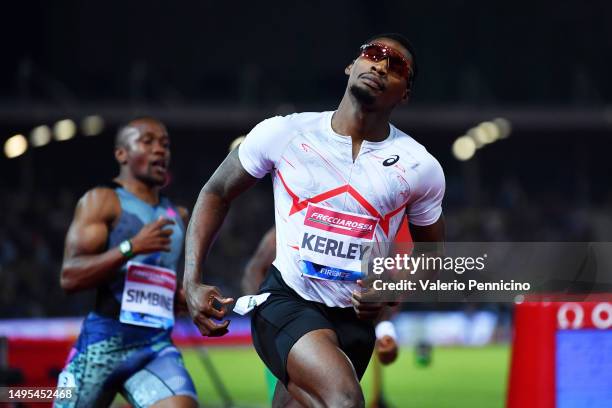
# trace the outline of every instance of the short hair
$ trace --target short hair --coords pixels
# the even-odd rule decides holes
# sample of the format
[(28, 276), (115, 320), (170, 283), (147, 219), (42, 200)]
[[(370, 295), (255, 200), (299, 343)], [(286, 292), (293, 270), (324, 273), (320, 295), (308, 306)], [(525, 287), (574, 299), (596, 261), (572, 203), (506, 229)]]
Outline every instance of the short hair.
[(136, 128), (135, 124), (139, 122), (143, 122), (148, 121), (154, 122), (160, 125), (165, 128), (165, 125), (159, 120), (153, 117), (143, 116), (131, 120), (127, 123), (121, 125), (116, 135), (115, 140), (115, 148), (125, 147), (129, 147), (127, 142), (129, 137), (133, 134), (134, 131), (140, 133), (140, 131)]
[(365, 44), (371, 43), (378, 39), (387, 38), (395, 41), (401, 44), (405, 48), (407, 49), (410, 54), (412, 61), (412, 73), (408, 81), (408, 88), (411, 88), (417, 75), (417, 62), (416, 55), (414, 47), (410, 42), (404, 35), (397, 33), (384, 33), (373, 36), (366, 40)]
[(138, 130), (133, 126), (131, 121), (129, 123), (122, 125), (119, 129), (115, 137), (115, 148), (120, 148), (122, 147), (129, 148), (128, 141), (129, 136), (135, 131), (138, 132)]

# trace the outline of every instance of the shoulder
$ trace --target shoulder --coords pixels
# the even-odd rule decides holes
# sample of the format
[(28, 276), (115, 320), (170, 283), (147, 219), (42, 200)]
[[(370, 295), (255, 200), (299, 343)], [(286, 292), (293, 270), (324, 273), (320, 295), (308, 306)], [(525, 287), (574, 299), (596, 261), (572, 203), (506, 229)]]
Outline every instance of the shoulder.
[(302, 130), (317, 127), (321, 122), (326, 112), (303, 112), (301, 113), (295, 113), (284, 116), (275, 116), (264, 120), (255, 126), (254, 130), (264, 130), (276, 132), (290, 132), (294, 130)]
[(109, 187), (102, 186), (89, 189), (79, 200), (77, 206), (77, 214), (91, 218), (103, 219), (107, 221), (112, 221), (119, 216), (121, 209), (119, 199), (115, 190)]
[(80, 198), (79, 202), (85, 205), (96, 206), (104, 205), (105, 201), (109, 201), (119, 203), (119, 200), (116, 191), (112, 188), (104, 186), (98, 186), (100, 187), (95, 187), (89, 190)]
[(412, 168), (415, 172), (422, 176), (422, 181), (426, 182), (430, 180), (435, 183), (440, 181), (444, 182), (444, 174), (442, 166), (436, 158), (420, 143), (406, 133), (396, 128), (395, 142), (397, 147), (405, 152), (412, 157), (415, 162)]
[(295, 137), (305, 132), (313, 130), (322, 125), (326, 113), (308, 113), (297, 113), (285, 116), (278, 116), (267, 119), (256, 125), (249, 133), (238, 149), (238, 155), (243, 168), (252, 176), (260, 178), (271, 171), (276, 165), (287, 147)]
[(416, 159), (421, 164), (428, 166), (440, 166), (438, 160), (428, 151), (424, 145), (420, 143), (408, 134), (396, 128), (395, 129), (395, 136), (394, 141), (397, 147), (404, 150)]

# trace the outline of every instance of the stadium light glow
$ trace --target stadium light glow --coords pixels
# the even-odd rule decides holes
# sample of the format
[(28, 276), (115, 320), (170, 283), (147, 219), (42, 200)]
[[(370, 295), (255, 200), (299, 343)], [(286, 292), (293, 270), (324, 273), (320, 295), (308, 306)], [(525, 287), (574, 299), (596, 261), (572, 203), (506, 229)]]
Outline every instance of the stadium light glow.
[(99, 134), (103, 131), (104, 127), (104, 121), (102, 117), (98, 115), (92, 115), (84, 118), (81, 122), (81, 129), (82, 133), (86, 136), (95, 136)]
[(29, 140), (31, 145), (35, 147), (39, 147), (48, 144), (51, 140), (51, 131), (49, 127), (45, 125), (41, 125), (34, 128), (31, 132), (29, 136)]
[(511, 122), (508, 120), (504, 118), (496, 118), (492, 121), (498, 128), (500, 133), (499, 135), (499, 139), (503, 139), (508, 137), (510, 134), (512, 130)]
[(492, 143), (499, 139), (500, 133), (501, 133), (498, 125), (490, 121), (486, 121), (481, 123), (478, 127), (482, 130), (484, 139), (486, 144)]
[(477, 150), (486, 144), (486, 135), (483, 129), (482, 129), (478, 126), (472, 128), (467, 131), (466, 135), (472, 139)]
[(476, 149), (476, 144), (473, 138), (466, 135), (464, 135), (455, 140), (452, 146), (452, 152), (455, 158), (461, 161), (466, 161), (470, 159), (474, 156)]
[(4, 148), (4, 152), (7, 158), (14, 158), (19, 156), (26, 152), (28, 145), (27, 139), (21, 134), (16, 134), (5, 141)]
[(68, 140), (74, 137), (76, 132), (76, 127), (75, 122), (70, 119), (59, 120), (54, 126), (53, 131), (56, 141), (63, 141)]

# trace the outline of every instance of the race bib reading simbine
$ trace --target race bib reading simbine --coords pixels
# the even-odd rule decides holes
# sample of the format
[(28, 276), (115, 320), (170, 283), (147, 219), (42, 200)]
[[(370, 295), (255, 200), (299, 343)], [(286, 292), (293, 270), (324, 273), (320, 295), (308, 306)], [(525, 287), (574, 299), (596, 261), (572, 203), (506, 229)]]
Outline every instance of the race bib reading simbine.
[(166, 329), (172, 327), (174, 323), (174, 296), (176, 288), (176, 273), (170, 269), (134, 262), (128, 262), (120, 314), (120, 322), (129, 324)]

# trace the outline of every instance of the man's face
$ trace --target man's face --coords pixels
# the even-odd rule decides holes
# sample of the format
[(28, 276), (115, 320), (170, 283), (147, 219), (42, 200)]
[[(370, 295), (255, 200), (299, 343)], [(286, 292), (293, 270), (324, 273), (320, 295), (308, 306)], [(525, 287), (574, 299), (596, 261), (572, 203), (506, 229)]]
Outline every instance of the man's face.
[(127, 165), (134, 177), (150, 185), (162, 186), (166, 183), (168, 175), (168, 168), (170, 161), (170, 143), (168, 134), (164, 125), (154, 120), (138, 120), (130, 124), (132, 133), (126, 139), (126, 146), (123, 160), (120, 159), (120, 163)]
[[(399, 74), (392, 69), (389, 69), (389, 59), (385, 58), (377, 62), (365, 57), (359, 56), (352, 64), (348, 66), (345, 72), (349, 75), (348, 88), (352, 95), (364, 106), (373, 110), (380, 110), (391, 109), (398, 104), (407, 100), (409, 92), (407, 88), (408, 78)], [(410, 63), (410, 69), (412, 72), (412, 58), (408, 50), (395, 40), (384, 38), (380, 38), (373, 41), (396, 51), (405, 57)]]

